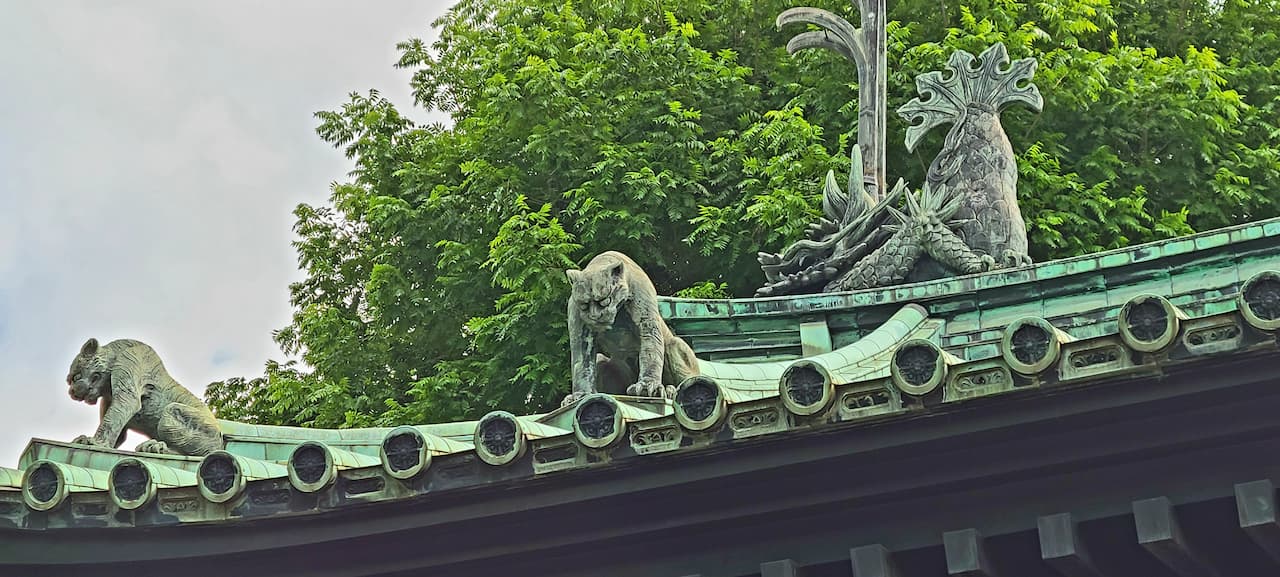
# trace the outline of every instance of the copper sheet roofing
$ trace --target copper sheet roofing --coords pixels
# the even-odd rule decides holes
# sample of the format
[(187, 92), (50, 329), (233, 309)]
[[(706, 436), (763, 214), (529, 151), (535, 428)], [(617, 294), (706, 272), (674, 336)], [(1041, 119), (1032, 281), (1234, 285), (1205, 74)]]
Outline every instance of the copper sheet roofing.
[(222, 422), (227, 447), (204, 458), (134, 453), (33, 438), (15, 469), (0, 468), (0, 530), (149, 526), (218, 522), (286, 515), (303, 515), (372, 503), (421, 500), (482, 485), (522, 483), (542, 478), (551, 483), (563, 471), (643, 465), (649, 456), (677, 452), (693, 455), (750, 438), (768, 439), (827, 428), (873, 427), (887, 421), (981, 405), (994, 397), (1043, 395), (1056, 388), (1119, 385), (1213, 357), (1276, 354), (1280, 319), (1280, 218), (1188, 237), (1014, 269), (881, 289), (836, 294), (729, 300), (663, 299), (663, 315), (700, 355), (703, 375), (682, 383), (673, 401), (597, 394), (550, 413), (521, 416), (495, 411), (476, 421), (386, 428), (327, 430)]

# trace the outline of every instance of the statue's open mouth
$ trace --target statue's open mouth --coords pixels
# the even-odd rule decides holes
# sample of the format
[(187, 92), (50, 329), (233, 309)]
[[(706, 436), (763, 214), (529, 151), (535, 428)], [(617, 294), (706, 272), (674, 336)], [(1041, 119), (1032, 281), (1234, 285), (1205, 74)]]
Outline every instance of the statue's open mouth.
[(100, 397), (91, 390), (80, 392), (73, 388), (69, 390), (69, 395), (75, 400), (84, 402), (91, 405), (95, 405)]

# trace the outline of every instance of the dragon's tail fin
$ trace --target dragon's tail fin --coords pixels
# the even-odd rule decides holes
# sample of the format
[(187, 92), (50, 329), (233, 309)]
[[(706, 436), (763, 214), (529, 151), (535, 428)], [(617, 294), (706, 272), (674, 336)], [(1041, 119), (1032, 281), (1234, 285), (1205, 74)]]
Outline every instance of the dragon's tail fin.
[(945, 77), (941, 71), (926, 72), (917, 77), (917, 89), (920, 95), (898, 109), (899, 115), (913, 124), (907, 130), (905, 142), (909, 151), (913, 150), (923, 135), (936, 126), (956, 121), (970, 103), (986, 104), (999, 111), (1011, 103), (1022, 102), (1038, 112), (1042, 108), (1043, 100), (1036, 86), (1030, 82), (1038, 63), (1032, 57), (1011, 62), (1003, 43), (996, 43), (978, 56), (976, 66), (973, 54), (957, 49), (950, 57), (945, 67), (950, 76)]

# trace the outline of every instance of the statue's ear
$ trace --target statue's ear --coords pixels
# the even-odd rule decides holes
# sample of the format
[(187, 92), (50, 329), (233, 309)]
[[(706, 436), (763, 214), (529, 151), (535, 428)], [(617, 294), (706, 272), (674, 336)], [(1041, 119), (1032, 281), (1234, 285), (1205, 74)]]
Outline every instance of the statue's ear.
[(99, 349), (99, 344), (96, 338), (89, 338), (84, 344), (80, 352), (80, 356), (84, 356), (86, 357), (95, 355)]
[(581, 279), (583, 274), (581, 270), (572, 269), (566, 271), (566, 275), (571, 284), (578, 284)]
[(619, 262), (611, 268), (611, 276), (613, 280), (617, 281), (623, 277), (624, 269), (624, 263)]

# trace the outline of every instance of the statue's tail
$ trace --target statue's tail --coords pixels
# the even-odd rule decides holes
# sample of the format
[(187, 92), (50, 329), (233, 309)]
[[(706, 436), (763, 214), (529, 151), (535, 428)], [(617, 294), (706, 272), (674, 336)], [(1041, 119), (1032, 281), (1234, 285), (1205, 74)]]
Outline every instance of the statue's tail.
[(941, 71), (928, 72), (917, 77), (917, 88), (920, 95), (898, 109), (899, 115), (912, 123), (906, 134), (906, 147), (912, 152), (921, 138), (934, 127), (960, 120), (969, 104), (984, 104), (998, 111), (1013, 103), (1024, 103), (1039, 112), (1043, 105), (1042, 97), (1035, 85), (1030, 82), (1036, 68), (1036, 61), (1030, 57), (1011, 62), (1003, 43), (997, 43), (980, 54), (975, 65), (975, 56), (959, 49), (950, 56), (945, 68), (950, 76), (945, 77)]

